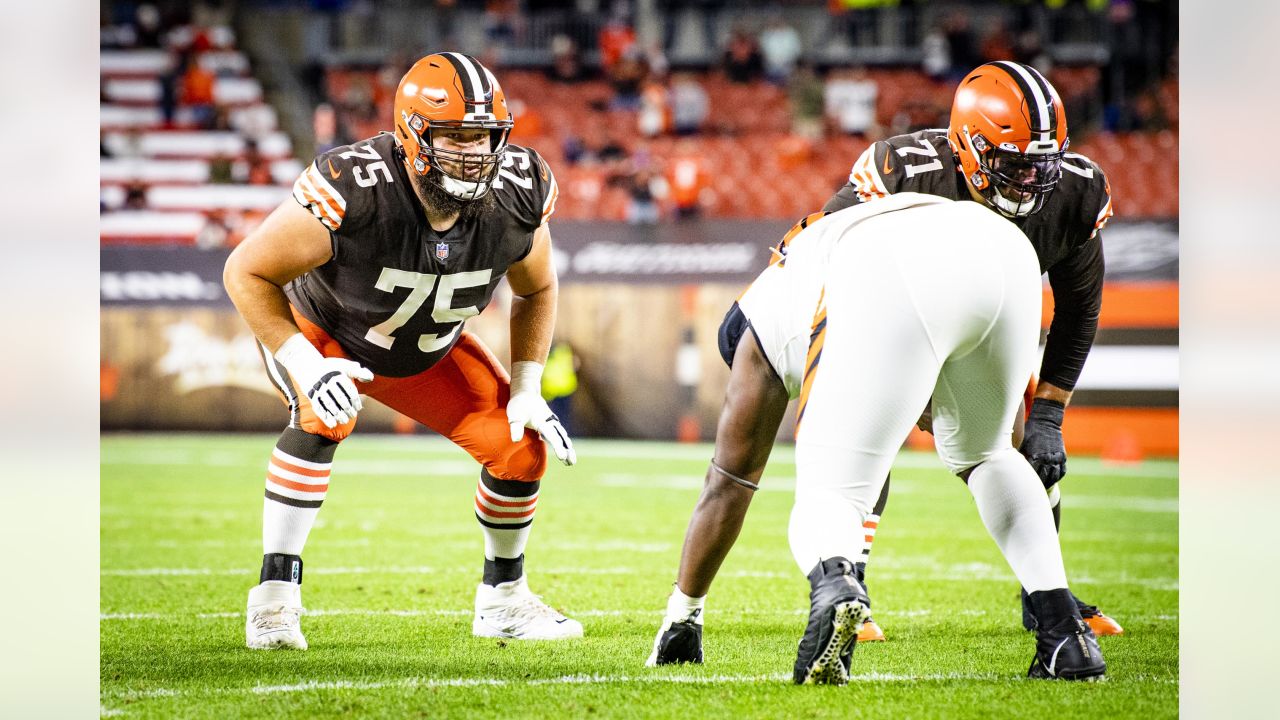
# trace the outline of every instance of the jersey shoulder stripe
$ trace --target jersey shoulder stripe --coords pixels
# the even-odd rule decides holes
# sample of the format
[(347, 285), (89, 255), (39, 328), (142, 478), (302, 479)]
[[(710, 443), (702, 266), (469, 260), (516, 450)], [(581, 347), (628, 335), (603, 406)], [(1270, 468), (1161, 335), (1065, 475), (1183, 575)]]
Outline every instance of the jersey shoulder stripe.
[(558, 182), (543, 158), (539, 157), (539, 161), (545, 174), (550, 180), (550, 187), (543, 205), (541, 220), (544, 225), (554, 212), (556, 202), (558, 198)]
[(306, 208), (330, 230), (335, 232), (341, 225), (346, 214), (347, 203), (342, 194), (327, 181), (314, 162), (294, 181), (293, 198), (301, 205)]
[(883, 153), (877, 151), (883, 143), (877, 142), (869, 146), (859, 157), (852, 167), (849, 178), (849, 182), (857, 196), (859, 202), (867, 202), (871, 200), (885, 197), (892, 192), (885, 183), (880, 173), (876, 158), (877, 154), (883, 154), (887, 160), (889, 152), (887, 145), (883, 149)]

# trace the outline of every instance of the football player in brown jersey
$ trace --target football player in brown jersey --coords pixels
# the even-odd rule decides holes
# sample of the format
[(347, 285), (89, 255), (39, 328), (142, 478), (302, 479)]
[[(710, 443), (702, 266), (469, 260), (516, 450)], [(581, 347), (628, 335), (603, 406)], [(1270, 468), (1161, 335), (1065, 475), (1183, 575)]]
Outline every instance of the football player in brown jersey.
[[(1110, 188), (1102, 169), (1086, 156), (1070, 152), (1065, 111), (1055, 88), (1031, 66), (1008, 61), (983, 64), (968, 74), (957, 88), (947, 129), (925, 130), (873, 143), (853, 165), (848, 182), (823, 208), (830, 212), (894, 193), (907, 191), (933, 194), (955, 200), (970, 199), (985, 204), (1018, 226), (1031, 239), (1043, 272), (1047, 272), (1054, 298), (1054, 312), (1020, 447), (1050, 493), (1055, 520), (1060, 526), (1060, 495), (1057, 484), (1066, 473), (1066, 457), (1061, 428), (1063, 416), (1095, 336), (1101, 304), (1104, 263), (1100, 232), (1113, 213)], [(1118, 623), (1089, 604), (1078, 602), (1079, 609), (1097, 636), (1123, 633)], [(867, 536), (874, 536), (889, 492), (888, 482), (873, 514), (868, 517)], [(867, 622), (861, 640), (884, 639), (875, 622)], [(1023, 592), (1023, 625), (1031, 630), (1036, 622)], [(864, 575), (870, 544), (858, 564), (859, 578)]]
[[(491, 72), (471, 56), (446, 51), (421, 58), (401, 79), (394, 101), (394, 131), (320, 154), (296, 181), (293, 192), (228, 259), (223, 277), (230, 297), (258, 339), (269, 376), (290, 410), (289, 422), (272, 452), (266, 475), (261, 582), (249, 591), (245, 641), (250, 648), (307, 648), (300, 626), (303, 546), (326, 494), (336, 446), (354, 430), (363, 392), (455, 442), (481, 464), (474, 508), (484, 535), (483, 579), (477, 588), (473, 632), (476, 636), (530, 639), (581, 637), (582, 625), (547, 606), (527, 586), (522, 560), (547, 460), (544, 439), (567, 466), (576, 462), (572, 443), (540, 395), (540, 381), (554, 326), (558, 288), (548, 226), (558, 193), (555, 177), (536, 151), (507, 143), (513, 122), (500, 86)], [(512, 371), (510, 376), (480, 341), (463, 329), (464, 321), (482, 312), (504, 275), (513, 293), (510, 322)]]

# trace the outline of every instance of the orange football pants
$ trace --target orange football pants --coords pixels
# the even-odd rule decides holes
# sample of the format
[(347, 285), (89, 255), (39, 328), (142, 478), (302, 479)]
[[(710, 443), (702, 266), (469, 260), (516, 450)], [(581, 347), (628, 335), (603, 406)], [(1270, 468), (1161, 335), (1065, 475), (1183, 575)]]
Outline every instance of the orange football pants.
[[(478, 338), (464, 330), (454, 347), (434, 366), (419, 374), (400, 378), (377, 375), (368, 383), (353, 381), (358, 390), (447, 438), (465, 450), (494, 477), (507, 480), (528, 481), (540, 480), (545, 472), (547, 461), (545, 445), (534, 431), (527, 429), (519, 442), (511, 443), (505, 408), (510, 396), (510, 379), (505, 370)], [(264, 347), (263, 351), (273, 383), (291, 412), (290, 426), (340, 442), (354, 431), (356, 419), (332, 428), (326, 427), (317, 417), (307, 396), (282, 366), (267, 354)], [(293, 309), (293, 316), (304, 336), (326, 357), (348, 357), (337, 341)]]

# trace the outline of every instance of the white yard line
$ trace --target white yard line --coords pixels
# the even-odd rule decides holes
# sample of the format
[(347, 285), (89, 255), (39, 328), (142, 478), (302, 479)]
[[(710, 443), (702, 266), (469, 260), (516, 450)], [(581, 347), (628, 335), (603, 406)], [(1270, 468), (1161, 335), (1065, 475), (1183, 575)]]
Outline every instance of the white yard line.
[[(675, 684), (709, 685), (759, 683), (791, 683), (791, 675), (783, 673), (744, 675), (667, 675), (656, 669), (652, 674), (618, 675), (593, 674), (589, 675), (570, 675), (514, 681), (503, 678), (432, 678), (410, 677), (378, 681), (338, 679), (309, 681), (304, 683), (277, 685), (258, 685), (247, 687), (194, 691), (166, 689), (105, 693), (104, 697), (128, 702), (152, 698), (221, 695), (268, 695), (338, 690), (375, 690), (388, 689), (411, 690), (443, 688), (494, 687), (530, 687), (554, 685), (595, 685), (633, 683), (652, 685)], [(1024, 680), (1021, 676), (998, 673), (952, 673), (908, 674), (871, 672), (852, 674), (851, 683), (947, 682), (956, 681), (1007, 682)], [(1130, 677), (1125, 681), (1164, 684), (1177, 684), (1178, 678), (1144, 676)], [(104, 707), (104, 712), (114, 711)]]
[[(916, 564), (926, 572), (897, 572), (891, 569), (877, 569), (875, 577), (883, 580), (941, 582), (1014, 582), (1013, 575), (1006, 569), (980, 563), (970, 563), (951, 566), (925, 562)], [(99, 574), (104, 577), (226, 576), (253, 576), (252, 568), (177, 568), (151, 567), (147, 568), (103, 568)], [(423, 566), (356, 567), (308, 568), (307, 573), (314, 575), (381, 575), (462, 574), (475, 573), (474, 567), (435, 569)], [(1178, 591), (1179, 587), (1176, 576), (1137, 577), (1122, 574), (1100, 576), (1072, 575), (1072, 583), (1092, 585), (1109, 584), (1137, 586), (1160, 590)], [(546, 575), (641, 575), (642, 571), (636, 568), (611, 566), (607, 568), (570, 567), (544, 569), (539, 572)], [(791, 571), (739, 570), (721, 573), (719, 577), (738, 579), (798, 580), (798, 573)]]
[[(461, 609), (402, 609), (319, 608), (304, 610), (307, 617), (355, 616), (360, 617), (470, 617), (474, 611)], [(154, 620), (183, 621), (193, 619), (220, 619), (243, 618), (244, 612), (174, 613), (139, 612), (100, 613), (100, 621), (135, 621)], [(1005, 611), (991, 611), (979, 609), (939, 612), (932, 609), (920, 608), (903, 610), (881, 609), (872, 614), (878, 618), (912, 618), (936, 616), (942, 617), (957, 614), (968, 617), (980, 617), (998, 613), (1003, 615)], [(755, 617), (798, 617), (807, 615), (808, 608), (760, 610), (759, 609), (717, 609), (708, 615), (712, 622), (735, 619), (746, 616)], [(655, 605), (654, 609), (637, 609), (631, 610), (601, 609), (565, 610), (566, 614), (574, 618), (613, 617), (650, 618), (656, 623), (661, 616), (662, 608)], [(1177, 621), (1179, 616), (1170, 614), (1142, 615), (1125, 614), (1120, 618), (1128, 622), (1160, 622)]]

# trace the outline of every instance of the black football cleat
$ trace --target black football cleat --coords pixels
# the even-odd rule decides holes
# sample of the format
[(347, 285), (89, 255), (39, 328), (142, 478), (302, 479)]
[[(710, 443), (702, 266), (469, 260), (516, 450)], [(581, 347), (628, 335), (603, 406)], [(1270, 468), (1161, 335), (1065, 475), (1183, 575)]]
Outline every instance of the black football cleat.
[(848, 682), (852, 655), (860, 628), (870, 613), (870, 601), (862, 584), (857, 580), (851, 563), (843, 557), (835, 557), (821, 562), (808, 574), (812, 589), (810, 595), (811, 608), (807, 626), (798, 647), (793, 679), (796, 684), (827, 684), (842, 685)]
[(685, 663), (703, 664), (702, 635), (703, 626), (693, 620), (676, 622), (665, 622), (658, 632), (651, 655), (646, 662), (646, 666), (651, 667), (662, 665)]
[(1038, 620), (1046, 622), (1036, 629), (1036, 653), (1028, 672), (1028, 678), (1091, 681), (1105, 680), (1106, 665), (1095, 637), (1088, 624), (1081, 618), (1069, 591), (1062, 589), (1033, 592), (1029, 599)]

